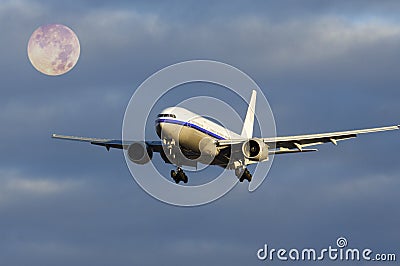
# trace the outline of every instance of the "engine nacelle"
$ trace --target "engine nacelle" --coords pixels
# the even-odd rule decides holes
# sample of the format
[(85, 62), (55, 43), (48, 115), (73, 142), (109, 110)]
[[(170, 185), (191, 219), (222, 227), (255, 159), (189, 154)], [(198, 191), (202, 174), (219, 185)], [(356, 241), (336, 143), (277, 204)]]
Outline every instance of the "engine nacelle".
[(152, 149), (144, 142), (132, 142), (134, 143), (130, 144), (127, 151), (129, 159), (134, 163), (143, 165), (147, 163), (152, 159), (153, 153)]
[(254, 138), (243, 143), (242, 148), (243, 155), (248, 159), (254, 161), (263, 161), (268, 159), (268, 145), (264, 143), (262, 139)]

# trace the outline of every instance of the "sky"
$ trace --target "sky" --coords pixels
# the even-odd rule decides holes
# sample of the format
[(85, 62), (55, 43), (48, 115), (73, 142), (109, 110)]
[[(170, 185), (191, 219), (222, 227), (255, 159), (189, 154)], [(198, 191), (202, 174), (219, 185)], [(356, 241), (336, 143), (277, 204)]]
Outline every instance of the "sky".
[[(354, 140), (340, 142), (338, 146), (323, 145), (317, 153), (276, 156), (266, 180), (255, 192), (249, 193), (246, 186), (238, 185), (222, 198), (205, 206), (186, 208), (168, 205), (149, 196), (132, 180), (121, 150), (107, 150), (92, 145), (50, 139), (52, 133), (108, 138), (120, 138), (125, 109), (136, 88), (148, 77), (164, 67), (187, 60), (202, 59), (217, 60), (239, 68), (255, 80), (265, 94), (274, 113), (278, 135), (304, 134), (399, 124), (400, 74), (400, 3), (395, 1), (229, 1), (93, 1), (0, 0), (0, 59), (1, 94), (0, 101), (1, 145), (0, 162), (0, 260), (2, 265), (263, 265), (268, 262), (257, 260), (256, 251), (265, 244), (277, 248), (323, 248), (335, 244), (337, 237), (346, 236), (350, 247), (369, 248), (375, 251), (399, 253), (400, 238), (398, 205), (400, 198), (399, 132), (388, 132), (361, 136)], [(50, 23), (65, 24), (75, 31), (80, 41), (81, 53), (79, 61), (73, 70), (62, 76), (50, 77), (37, 72), (29, 62), (26, 50), (29, 37), (37, 27)], [(181, 93), (172, 93), (165, 101), (165, 107), (192, 95), (191, 89)], [(339, 262), (324, 261), (315, 264), (335, 265)], [(171, 166), (160, 165), (169, 174)], [(282, 264), (276, 260), (267, 264)]]

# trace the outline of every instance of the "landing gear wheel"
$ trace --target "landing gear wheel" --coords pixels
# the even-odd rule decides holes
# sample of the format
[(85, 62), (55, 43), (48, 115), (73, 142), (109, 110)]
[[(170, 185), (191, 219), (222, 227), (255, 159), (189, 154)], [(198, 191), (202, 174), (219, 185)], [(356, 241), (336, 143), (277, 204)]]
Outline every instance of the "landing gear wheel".
[(171, 178), (176, 182), (174, 183), (178, 184), (180, 180), (179, 181), (178, 173), (176, 171), (172, 170), (171, 170)]
[(239, 181), (242, 182), (245, 180), (248, 180), (246, 181), (251, 182), (252, 178), (252, 176), (248, 169), (246, 168), (245, 167), (244, 171), (240, 169), (236, 169), (235, 172), (238, 177), (242, 171), (242, 173), (240, 177), (239, 176)]
[(252, 178), (252, 176), (250, 172), (246, 169), (247, 171), (246, 178), (245, 179), (249, 182), (251, 182)]
[(188, 178), (184, 172), (179, 166), (176, 171), (172, 170), (171, 171), (171, 179), (172, 177), (175, 182), (177, 184), (179, 184), (181, 180), (182, 181), (185, 183), (189, 182), (188, 181)]
[(182, 179), (182, 181), (186, 184), (188, 181), (188, 177), (186, 175), (185, 173)]

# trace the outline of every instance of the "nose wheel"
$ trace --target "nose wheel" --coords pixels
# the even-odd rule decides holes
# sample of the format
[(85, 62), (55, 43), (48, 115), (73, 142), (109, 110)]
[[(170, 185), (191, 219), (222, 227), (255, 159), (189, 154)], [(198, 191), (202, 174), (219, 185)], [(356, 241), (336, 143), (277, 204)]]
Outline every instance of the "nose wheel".
[(244, 182), (242, 181), (247, 180), (249, 182), (251, 182), (252, 178), (252, 176), (248, 169), (247, 168), (241, 169), (242, 168), (237, 168), (235, 171), (236, 176), (238, 177), (240, 182)]
[(176, 171), (172, 170), (171, 171), (171, 178), (176, 182), (174, 183), (179, 184), (182, 180), (185, 184), (186, 183), (188, 182), (188, 178), (184, 172), (179, 166)]

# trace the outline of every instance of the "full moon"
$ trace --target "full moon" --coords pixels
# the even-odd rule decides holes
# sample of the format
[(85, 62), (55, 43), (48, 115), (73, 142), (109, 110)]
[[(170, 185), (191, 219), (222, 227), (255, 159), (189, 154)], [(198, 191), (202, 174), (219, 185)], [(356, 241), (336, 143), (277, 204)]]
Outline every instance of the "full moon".
[(71, 29), (66, 26), (58, 24), (51, 24), (42, 26), (35, 30), (30, 37), (27, 49), (29, 60), (36, 69), (44, 74), (54, 76), (61, 75), (71, 70), (76, 64), (79, 58), (80, 52), (80, 46), (79, 41), (75, 33)]

